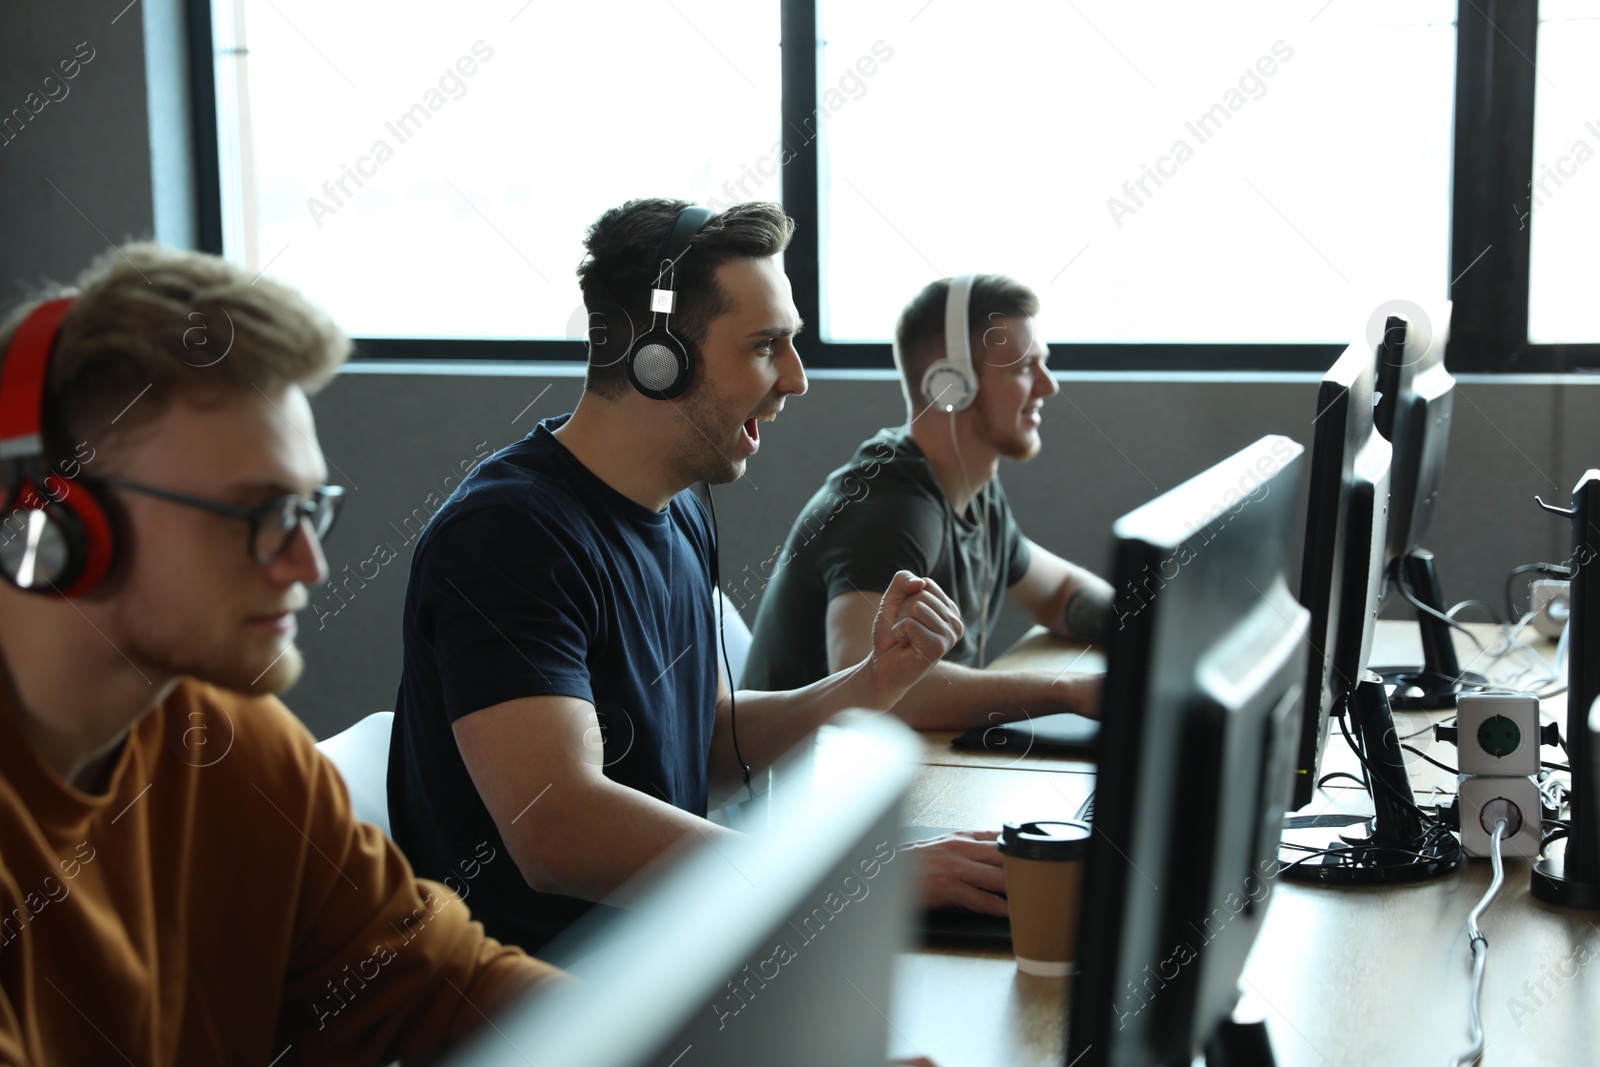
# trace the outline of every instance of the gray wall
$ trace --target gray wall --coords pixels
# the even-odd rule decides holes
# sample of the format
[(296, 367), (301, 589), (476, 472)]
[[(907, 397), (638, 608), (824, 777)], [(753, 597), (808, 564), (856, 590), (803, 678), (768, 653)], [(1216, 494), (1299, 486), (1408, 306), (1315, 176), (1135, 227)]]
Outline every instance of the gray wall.
[[(0, 179), (0, 298), (7, 306), (42, 280), (71, 280), (90, 259), (108, 249), (108, 242), (153, 235), (152, 162), (145, 70), (144, 2), (118, 17), (121, 4), (73, 0), (48, 3), (8, 4), (0, 16)], [(63, 80), (60, 62), (73, 59), (81, 43), (90, 59), (71, 80)], [(157, 9), (171, 6), (158, 0)]]
[[(95, 53), (61, 97), (13, 128), (0, 153), (0, 303), (8, 304), (43, 279), (67, 280), (111, 242), (153, 235), (179, 245), (192, 239), (193, 213), (185, 210), (184, 107), (177, 0), (142, 0), (137, 5), (61, 0), (47, 4), (11, 4), (0, 15), (0, 118), (22, 104), (84, 41)], [(371, 710), (392, 706), (399, 667), (398, 632), (413, 532), (454, 484), (463, 463), (519, 437), (536, 419), (571, 409), (580, 383), (572, 368), (452, 366), (439, 373), (366, 366), (353, 367), (314, 401), (333, 475), (351, 488), (348, 508), (329, 550), (334, 584), (316, 591), (301, 627), (310, 670), (288, 701), (319, 735), (331, 733)], [(1269, 431), (1307, 440), (1315, 389), (1311, 376), (1255, 376), (1245, 379), (1068, 374), (1046, 413), (1046, 451), (1035, 462), (1002, 472), (1023, 527), (1040, 543), (1104, 573), (1109, 524), (1116, 516)], [(1464, 378), (1459, 391), (1447, 481), (1430, 546), (1437, 551), (1447, 596), (1498, 601), (1504, 573), (1518, 562), (1565, 559), (1565, 528), (1532, 506), (1533, 492), (1561, 500), (1584, 467), (1600, 464), (1600, 393), (1594, 380), (1578, 378)], [(790, 522), (826, 473), (874, 429), (902, 418), (897, 387), (885, 374), (814, 374), (812, 391), (763, 432), (763, 448), (746, 481), (719, 490), (726, 581), (741, 587), (782, 540)]]
[[(399, 670), (399, 625), (413, 530), (437, 506), (464, 462), (520, 437), (539, 419), (570, 410), (580, 390), (574, 368), (557, 377), (541, 367), (440, 367), (436, 373), (368, 364), (343, 374), (313, 402), (330, 467), (354, 486), (328, 557), (342, 595), (319, 590), (301, 626), (309, 670), (288, 701), (319, 735), (339, 728), (372, 710), (391, 707)], [(1312, 375), (1261, 375), (1223, 379), (1193, 375), (1131, 376), (1064, 373), (1063, 392), (1045, 407), (1045, 451), (1031, 463), (1003, 467), (1002, 479), (1024, 530), (1040, 544), (1106, 574), (1110, 525), (1116, 517), (1267, 433), (1282, 433), (1308, 444), (1317, 388)], [(1425, 542), (1435, 551), (1446, 597), (1501, 603), (1504, 575), (1519, 562), (1566, 559), (1567, 527), (1535, 507), (1532, 494), (1563, 501), (1583, 468), (1600, 465), (1600, 379), (1466, 377), (1459, 383), (1447, 474), (1435, 527)], [(722, 580), (750, 621), (760, 600), (759, 563), (769, 558), (825, 475), (877, 428), (903, 419), (899, 388), (887, 373), (819, 371), (806, 397), (790, 400), (780, 421), (763, 428), (762, 446), (745, 479), (715, 491), (723, 541)], [(1021, 631), (1023, 621), (1012, 617), (996, 640), (1002, 647)]]

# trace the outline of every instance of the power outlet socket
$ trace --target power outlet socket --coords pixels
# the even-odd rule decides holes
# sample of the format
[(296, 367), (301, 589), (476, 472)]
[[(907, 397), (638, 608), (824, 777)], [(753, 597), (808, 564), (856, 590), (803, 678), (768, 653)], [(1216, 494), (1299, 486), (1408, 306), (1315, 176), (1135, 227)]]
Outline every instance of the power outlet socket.
[(1460, 774), (1479, 775), (1524, 777), (1536, 775), (1539, 770), (1539, 700), (1534, 694), (1462, 694), (1457, 701), (1457, 743)]
[(1458, 778), (1459, 810), (1463, 848), (1470, 857), (1484, 858), (1490, 855), (1493, 829), (1497, 819), (1504, 817), (1508, 825), (1502, 839), (1502, 855), (1537, 858), (1542, 840), (1540, 793), (1532, 778), (1516, 777), (1483, 777), (1463, 775)]

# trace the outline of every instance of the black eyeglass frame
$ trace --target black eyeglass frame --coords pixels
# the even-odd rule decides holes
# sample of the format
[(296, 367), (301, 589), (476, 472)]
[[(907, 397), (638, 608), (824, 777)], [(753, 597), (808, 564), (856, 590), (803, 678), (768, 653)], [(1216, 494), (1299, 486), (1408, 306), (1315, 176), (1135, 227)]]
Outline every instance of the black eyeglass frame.
[[(254, 507), (245, 507), (118, 478), (96, 478), (96, 484), (140, 494), (247, 522), (250, 527), (247, 548), (252, 560), (264, 567), (279, 559), (288, 549), (304, 520), (320, 545), (325, 543), (336, 522), (345, 491), (341, 485), (322, 485), (315, 490), (313, 499), (306, 499), (296, 494), (281, 496)], [(263, 559), (256, 551), (257, 542), (265, 521), (274, 516), (281, 518), (289, 501), (295, 501), (296, 523), (282, 527), (282, 540), (274, 552)], [(318, 515), (326, 516), (319, 524)]]

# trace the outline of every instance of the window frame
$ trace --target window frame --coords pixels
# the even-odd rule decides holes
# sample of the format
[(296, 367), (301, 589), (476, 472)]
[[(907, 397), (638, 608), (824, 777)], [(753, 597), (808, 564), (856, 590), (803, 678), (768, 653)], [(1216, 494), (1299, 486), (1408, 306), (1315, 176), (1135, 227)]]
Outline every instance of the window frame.
[[(1525, 0), (1471, 0), (1457, 5), (1450, 264), (1453, 313), (1446, 365), (1456, 373), (1561, 373), (1600, 369), (1600, 344), (1530, 344), (1527, 339), (1530, 233), (1504, 205), (1522, 202), (1532, 169), (1539, 5)], [(1052, 343), (1056, 366), (1073, 370), (1139, 372), (1325, 372), (1343, 349), (1339, 344)], [(217, 254), (223, 253), (222, 197), (212, 0), (186, 0), (199, 248)], [(786, 136), (781, 195), (784, 209), (798, 225), (784, 262), (803, 321), (821, 323), (819, 139)], [(821, 0), (781, 0), (781, 129), (807, 131), (821, 107)], [(583, 362), (584, 345), (574, 340), (495, 340), (464, 338), (355, 338), (355, 360), (398, 361), (428, 360)], [(816, 332), (805, 344), (806, 365), (816, 368), (884, 369), (893, 366), (889, 343), (828, 342)]]

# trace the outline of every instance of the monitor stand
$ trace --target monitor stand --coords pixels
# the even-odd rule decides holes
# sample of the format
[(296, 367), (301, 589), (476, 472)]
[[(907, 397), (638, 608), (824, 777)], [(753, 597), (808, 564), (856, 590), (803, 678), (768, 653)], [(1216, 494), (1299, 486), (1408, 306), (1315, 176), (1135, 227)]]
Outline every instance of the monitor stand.
[(1427, 821), (1416, 805), (1397, 736), (1384, 681), (1368, 670), (1348, 698), (1355, 742), (1365, 759), (1376, 814), (1365, 822), (1366, 834), (1347, 833), (1325, 846), (1337, 852), (1296, 862), (1308, 853), (1290, 848), (1279, 850), (1280, 875), (1292, 881), (1355, 885), (1369, 885), (1417, 881), (1445, 875), (1460, 865), (1462, 855), (1457, 840), (1447, 829)]
[[(1402, 710), (1428, 710), (1453, 708), (1460, 694), (1485, 691), (1491, 688), (1487, 679), (1478, 674), (1461, 670), (1452, 639), (1450, 626), (1438, 617), (1418, 608), (1417, 619), (1424, 656), (1422, 668), (1374, 667), (1390, 688), (1390, 706)], [(1432, 553), (1423, 548), (1417, 548), (1394, 562), (1392, 578), (1419, 601), (1443, 615), (1445, 607)]]
[(1600, 908), (1600, 804), (1595, 794), (1596, 780), (1600, 770), (1600, 698), (1586, 714), (1581, 697), (1569, 703), (1567, 729), (1569, 762), (1572, 780), (1571, 791), (1570, 830), (1563, 852), (1538, 860), (1531, 873), (1530, 892), (1536, 898), (1552, 905), (1580, 908)]
[(1530, 894), (1545, 903), (1559, 906), (1590, 909), (1600, 908), (1600, 877), (1596, 877), (1593, 861), (1586, 865), (1590, 868), (1587, 878), (1583, 876), (1583, 857), (1573, 857), (1575, 841), (1569, 837), (1565, 852), (1539, 860), (1531, 871)]

